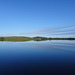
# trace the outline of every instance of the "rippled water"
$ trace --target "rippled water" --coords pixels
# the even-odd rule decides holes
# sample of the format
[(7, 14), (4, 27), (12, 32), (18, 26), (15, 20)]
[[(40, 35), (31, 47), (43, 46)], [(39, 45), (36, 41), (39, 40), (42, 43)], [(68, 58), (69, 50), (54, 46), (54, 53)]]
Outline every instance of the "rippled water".
[(65, 40), (64, 41), (56, 40), (57, 41), (53, 40), (51, 41), (42, 41), (36, 42), (36, 41), (20, 42), (0, 42), (0, 75), (9, 75), (7, 74), (14, 75), (34, 75), (32, 74), (37, 75), (49, 75), (53, 73), (56, 73), (56, 74), (57, 75), (57, 73), (64, 74), (65, 75), (66, 72), (67, 74), (70, 73), (74, 75), (75, 75), (74, 73), (75, 69), (75, 43), (74, 39), (73, 41)]

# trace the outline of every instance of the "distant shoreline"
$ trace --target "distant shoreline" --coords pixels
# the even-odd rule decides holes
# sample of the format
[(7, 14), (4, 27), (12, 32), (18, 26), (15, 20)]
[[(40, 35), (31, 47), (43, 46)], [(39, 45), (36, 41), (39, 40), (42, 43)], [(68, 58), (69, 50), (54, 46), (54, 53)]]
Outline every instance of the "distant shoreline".
[(50, 38), (44, 37), (38, 37), (40, 36), (34, 37), (25, 37), (21, 36), (23, 37), (19, 36), (11, 36), (7, 37), (0, 37), (0, 41), (13, 41), (17, 42), (22, 41), (31, 41), (31, 40), (35, 41), (39, 41), (52, 40), (75, 40), (75, 38), (54, 38), (48, 37)]

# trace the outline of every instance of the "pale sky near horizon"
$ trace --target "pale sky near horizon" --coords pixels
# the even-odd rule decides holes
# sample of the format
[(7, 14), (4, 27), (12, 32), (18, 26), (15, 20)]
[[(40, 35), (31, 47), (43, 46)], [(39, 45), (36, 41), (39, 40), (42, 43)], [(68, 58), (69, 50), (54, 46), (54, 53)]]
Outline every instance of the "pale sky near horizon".
[(40, 36), (57, 37), (75, 37), (75, 0), (0, 0), (0, 36)]

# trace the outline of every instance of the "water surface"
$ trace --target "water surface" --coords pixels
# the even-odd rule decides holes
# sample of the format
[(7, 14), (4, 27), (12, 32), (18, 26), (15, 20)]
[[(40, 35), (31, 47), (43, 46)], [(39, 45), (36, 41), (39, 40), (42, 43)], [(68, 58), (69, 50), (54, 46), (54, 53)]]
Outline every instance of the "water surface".
[(63, 74), (68, 73), (66, 74), (70, 73), (69, 74), (71, 73), (71, 75), (74, 74), (75, 68), (75, 41), (73, 40), (74, 41), (64, 40), (53, 40), (51, 41), (38, 41), (40, 42), (35, 41), (19, 42), (0, 42), (0, 75), (9, 75), (7, 74), (14, 75), (34, 75), (32, 74), (37, 75), (49, 75), (53, 73), (58, 73)]

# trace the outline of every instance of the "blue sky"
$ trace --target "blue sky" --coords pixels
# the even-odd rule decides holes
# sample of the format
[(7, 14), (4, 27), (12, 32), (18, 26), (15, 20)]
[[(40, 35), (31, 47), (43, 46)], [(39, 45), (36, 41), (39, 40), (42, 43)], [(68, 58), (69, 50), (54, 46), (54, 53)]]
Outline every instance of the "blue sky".
[(59, 36), (57, 37), (62, 37), (64, 35), (66, 37), (75, 37), (74, 33), (75, 33), (75, 5), (75, 0), (0, 0), (0, 36), (42, 36), (55, 37)]

